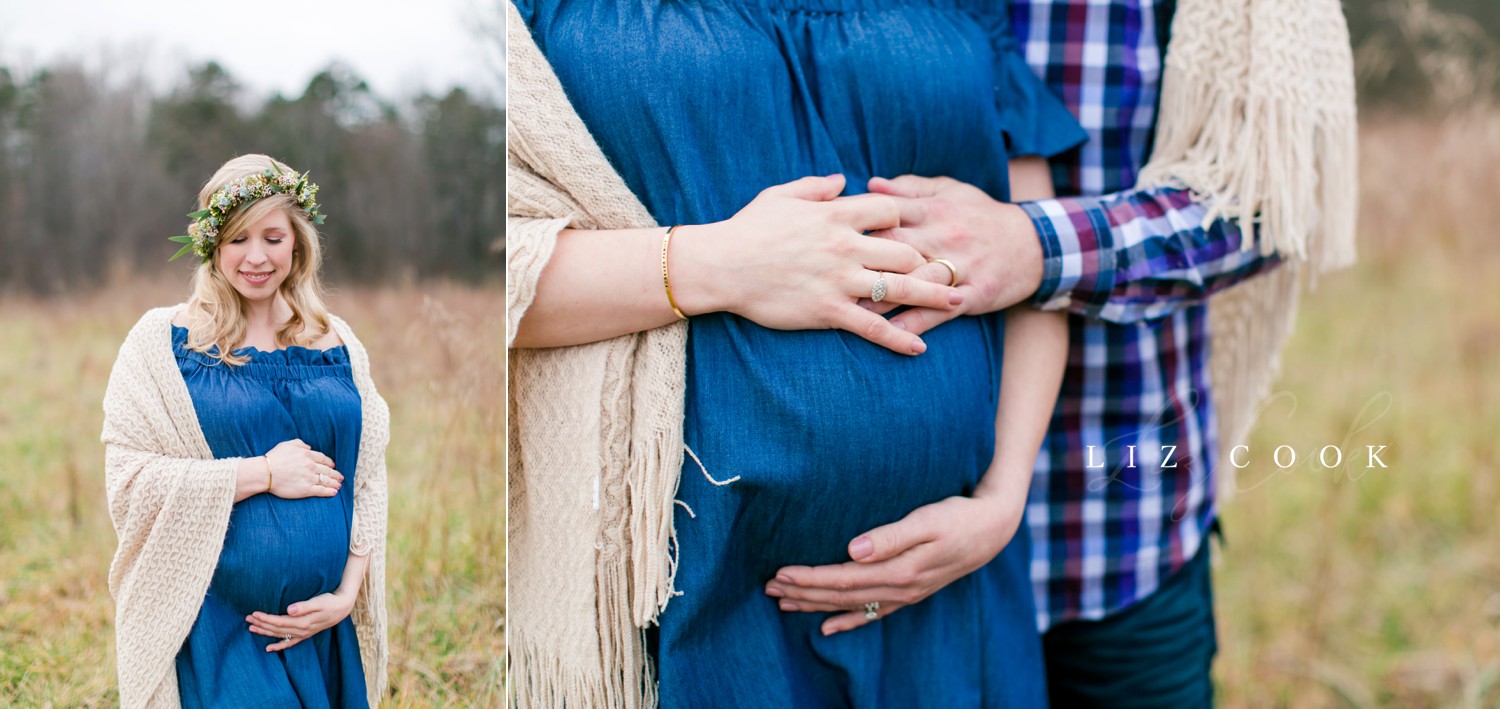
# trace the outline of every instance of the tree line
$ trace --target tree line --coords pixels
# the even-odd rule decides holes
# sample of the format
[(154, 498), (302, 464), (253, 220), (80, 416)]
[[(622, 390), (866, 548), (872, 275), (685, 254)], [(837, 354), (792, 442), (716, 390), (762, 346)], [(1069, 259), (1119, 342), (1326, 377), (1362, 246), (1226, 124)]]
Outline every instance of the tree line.
[(154, 92), (144, 79), (112, 77), (107, 70), (63, 62), (24, 76), (0, 65), (0, 292), (52, 293), (89, 287), (124, 273), (160, 273), (174, 246), (166, 237), (183, 233), (200, 188), (224, 161), (238, 154), (267, 153), (310, 175), (320, 186), (327, 274), (334, 281), (368, 283), (435, 278), (477, 280), (499, 275), (503, 222), (503, 108), (461, 88), (395, 103), (378, 96), (349, 68), (334, 64), (314, 76), (298, 98), (276, 96), (254, 105), (228, 70), (213, 62), (193, 67), (173, 89)]
[(1500, 3), (1495, 0), (1343, 0), (1356, 60), (1357, 85), (1361, 106), (1388, 111), (1442, 111), (1491, 103), (1500, 90)]

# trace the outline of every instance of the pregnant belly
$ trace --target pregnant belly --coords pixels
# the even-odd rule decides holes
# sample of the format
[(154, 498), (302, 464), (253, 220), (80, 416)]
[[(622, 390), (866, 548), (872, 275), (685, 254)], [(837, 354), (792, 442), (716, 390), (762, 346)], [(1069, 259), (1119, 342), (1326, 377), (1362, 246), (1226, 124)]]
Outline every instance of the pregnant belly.
[(264, 493), (238, 503), (232, 513), (224, 546), (208, 594), (237, 612), (248, 614), (257, 611), (284, 615), (287, 605), (335, 590), (340, 582), (348, 553), (348, 525), (342, 497), (288, 500)]
[(857, 533), (897, 520), (920, 505), (968, 492), (987, 468), (993, 449), (995, 404), (1003, 333), (1000, 319), (961, 318), (924, 335), (929, 350), (917, 357), (897, 355), (844, 333), (830, 331), (789, 333), (767, 330), (734, 317), (721, 317), (704, 326), (695, 319), (690, 352), (686, 440), (714, 479), (740, 478), (727, 486), (712, 485), (690, 459), (684, 470), (680, 496), (691, 508), (721, 511), (733, 538), (747, 540), (771, 564), (847, 561), (846, 543)]

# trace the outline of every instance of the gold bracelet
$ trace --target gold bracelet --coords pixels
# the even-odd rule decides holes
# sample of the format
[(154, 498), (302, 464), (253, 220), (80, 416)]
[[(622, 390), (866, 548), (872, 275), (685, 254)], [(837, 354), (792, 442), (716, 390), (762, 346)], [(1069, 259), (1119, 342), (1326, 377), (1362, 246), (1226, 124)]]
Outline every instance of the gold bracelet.
[(268, 484), (266, 492), (268, 493), (271, 491), (273, 483), (273, 474), (270, 462), (268, 456), (261, 456), (265, 462), (268, 475)]
[(676, 303), (671, 290), (668, 269), (668, 251), (671, 238), (673, 233), (680, 225), (674, 225), (667, 230), (662, 243), (661, 257), (662, 275), (664, 287), (669, 304), (676, 315), (683, 320), (688, 320), (687, 316), (680, 310)]

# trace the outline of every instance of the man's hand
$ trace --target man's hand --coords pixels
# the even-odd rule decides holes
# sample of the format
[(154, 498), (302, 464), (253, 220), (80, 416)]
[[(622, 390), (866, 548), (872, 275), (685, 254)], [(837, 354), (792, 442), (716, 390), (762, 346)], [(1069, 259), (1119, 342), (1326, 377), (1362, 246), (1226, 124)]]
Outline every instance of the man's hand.
[[(1029, 217), (1016, 205), (996, 201), (976, 187), (945, 177), (932, 178), (904, 175), (893, 179), (873, 178), (868, 182), (869, 192), (898, 197), (901, 226), (869, 233), (911, 245), (926, 257), (948, 259), (959, 269), (959, 290), (965, 296), (961, 305), (951, 311), (916, 306), (892, 318), (891, 322), (914, 334), (921, 334), (959, 315), (995, 312), (1019, 303), (1033, 295), (1042, 283), (1043, 255), (1039, 238)], [(932, 278), (946, 284), (949, 273), (941, 264), (930, 264), (912, 276)]]
[(865, 603), (880, 602), (878, 617), (883, 617), (903, 607), (920, 602), (947, 585), (988, 563), (1006, 547), (1018, 528), (1026, 502), (1024, 492), (1013, 499), (955, 496), (918, 508), (898, 522), (871, 530), (849, 543), (849, 554), (856, 561), (819, 567), (784, 566), (766, 586), (766, 594), (778, 599), (782, 611), (837, 612), (821, 625), (825, 636), (853, 629), (869, 623), (862, 608)]

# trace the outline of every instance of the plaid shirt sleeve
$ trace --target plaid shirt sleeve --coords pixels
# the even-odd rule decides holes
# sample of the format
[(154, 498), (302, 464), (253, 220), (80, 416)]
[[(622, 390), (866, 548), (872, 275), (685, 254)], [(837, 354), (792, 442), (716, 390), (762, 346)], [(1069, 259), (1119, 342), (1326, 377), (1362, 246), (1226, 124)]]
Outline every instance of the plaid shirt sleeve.
[(1062, 310), (1121, 324), (1162, 317), (1199, 302), (1218, 291), (1279, 265), (1279, 256), (1262, 256), (1256, 243), (1242, 250), (1243, 232), (1231, 222), (1220, 219), (1203, 228), (1207, 207), (1194, 201), (1191, 192), (1183, 188), (1161, 187), (1129, 190), (1103, 196), (1044, 199), (1021, 204), (1035, 226), (1044, 251), (1043, 282), (1031, 302), (1041, 309)]

